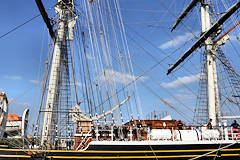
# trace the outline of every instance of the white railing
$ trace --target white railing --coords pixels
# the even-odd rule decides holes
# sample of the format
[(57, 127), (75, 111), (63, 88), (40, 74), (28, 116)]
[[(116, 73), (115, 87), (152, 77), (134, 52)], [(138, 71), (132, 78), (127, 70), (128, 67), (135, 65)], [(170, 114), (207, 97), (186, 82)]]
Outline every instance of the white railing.
[(91, 133), (92, 135), (92, 140), (95, 141), (144, 141), (148, 140), (157, 141), (163, 140), (161, 141), (192, 141), (215, 140), (236, 140), (240, 139), (240, 130), (235, 130), (230, 127), (221, 127), (212, 129), (208, 129), (205, 127), (186, 127), (181, 130), (176, 129), (176, 127), (170, 128), (164, 128), (152, 129), (149, 127), (143, 127), (137, 128), (139, 127), (119, 126), (94, 126)]

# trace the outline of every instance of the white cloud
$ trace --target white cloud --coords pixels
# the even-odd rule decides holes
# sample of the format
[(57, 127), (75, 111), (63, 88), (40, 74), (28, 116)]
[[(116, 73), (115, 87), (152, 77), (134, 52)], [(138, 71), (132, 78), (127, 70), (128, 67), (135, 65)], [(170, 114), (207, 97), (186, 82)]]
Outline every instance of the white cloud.
[(183, 77), (179, 77), (174, 81), (167, 83), (161, 83), (161, 86), (167, 88), (178, 88), (184, 85), (188, 84), (193, 83), (199, 80), (200, 76), (200, 74), (196, 74), (196, 75), (185, 76)]
[(87, 55), (87, 59), (91, 60), (95, 59), (95, 57), (88, 54)]
[(177, 105), (181, 104), (178, 102), (182, 102), (186, 105), (196, 98), (193, 94), (189, 94), (185, 93), (184, 94), (180, 93), (175, 93), (177, 94), (174, 94), (171, 96), (164, 98), (163, 99), (168, 103), (172, 105)]
[(32, 105), (26, 102), (21, 102), (16, 100), (12, 98), (8, 98), (9, 103), (11, 106), (18, 107), (28, 107)]
[(37, 84), (41, 83), (37, 80), (28, 80), (32, 83)]
[[(76, 84), (76, 86), (80, 87), (80, 86), (84, 85), (80, 82), (76, 82)], [(75, 84), (73, 83), (71, 83), (71, 86), (74, 86)]]
[[(172, 105), (177, 104), (177, 102), (174, 98), (170, 97), (166, 97), (168, 98), (163, 98), (163, 100), (164, 100), (168, 103)], [(159, 102), (162, 103), (162, 101)]]
[[(9, 108), (8, 112), (11, 113), (19, 115), (17, 116), (22, 116), (23, 111), (27, 108), (31, 109), (31, 108), (33, 105), (26, 102), (19, 101), (15, 99), (10, 97), (10, 98), (8, 97), (9, 104)], [(31, 114), (31, 117), (35, 115), (33, 114)], [(35, 111), (33, 110), (32, 110), (33, 112)]]
[(19, 80), (23, 79), (19, 76), (10, 76), (7, 75), (3, 76), (3, 78), (11, 80)]
[(189, 94), (185, 93), (184, 94), (182, 93), (178, 93), (174, 95), (174, 96), (183, 102), (189, 101), (195, 99), (196, 98), (193, 94)]
[[(121, 73), (117, 71), (111, 70), (105, 70), (105, 75), (103, 74), (98, 77), (98, 80), (103, 81), (105, 80), (103, 79), (109, 80), (107, 81), (111, 80), (117, 83), (126, 84), (127, 84), (131, 82), (136, 80), (137, 78), (136, 76), (128, 74)], [(142, 77), (137, 80), (143, 81), (148, 78), (146, 77)]]
[(77, 87), (78, 86), (82, 86), (83, 84), (80, 82), (76, 82)]
[(164, 43), (159, 46), (160, 49), (166, 49), (171, 47), (175, 47), (181, 44), (194, 37), (194, 34), (197, 34), (197, 32), (191, 33), (188, 32), (183, 35), (176, 36), (173, 40), (168, 41)]

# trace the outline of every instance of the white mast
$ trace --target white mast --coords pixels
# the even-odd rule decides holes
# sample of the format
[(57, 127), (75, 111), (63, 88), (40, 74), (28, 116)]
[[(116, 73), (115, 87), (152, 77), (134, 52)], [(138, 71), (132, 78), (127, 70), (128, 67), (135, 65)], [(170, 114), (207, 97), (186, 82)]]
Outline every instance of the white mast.
[(72, 7), (72, 6), (68, 7), (69, 2), (70, 3), (72, 4), (71, 0), (58, 0), (58, 2), (56, 6), (55, 7), (56, 13), (58, 14), (59, 18), (57, 27), (55, 44), (54, 49), (52, 63), (49, 81), (48, 88), (48, 92), (45, 109), (44, 114), (43, 125), (41, 137), (41, 143), (42, 145), (47, 143), (48, 144), (53, 144), (53, 139), (56, 134), (55, 126), (57, 125), (57, 117), (56, 113), (53, 113), (57, 111), (56, 104), (56, 98), (58, 94), (58, 87), (60, 71), (60, 66), (62, 58), (63, 50), (63, 46), (65, 45), (66, 37), (66, 33), (68, 25), (68, 17), (71, 13), (72, 12), (68, 9)]
[[(202, 46), (204, 42), (207, 56), (205, 64), (207, 68), (207, 83), (208, 87), (207, 89), (208, 93), (207, 98), (208, 96), (208, 118), (212, 119), (213, 121), (213, 126), (216, 126), (217, 120), (220, 118), (222, 118), (221, 115), (219, 104), (218, 83), (217, 80), (216, 61), (215, 60), (216, 56), (216, 52), (219, 46), (224, 44), (226, 41), (228, 37), (224, 36), (221, 41), (213, 42), (216, 44), (212, 44), (215, 37), (212, 37), (218, 34), (216, 33), (219, 33), (222, 24), (233, 14), (240, 8), (240, 2), (239, 0), (231, 7), (212, 25), (211, 26), (211, 21), (209, 11), (209, 5), (210, 3), (211, 5), (211, 0), (193, 0), (191, 2), (182, 13), (178, 18), (171, 31), (173, 31), (180, 23), (183, 19), (194, 7), (196, 5), (200, 2), (201, 4), (201, 14), (202, 30), (202, 34), (200, 38), (184, 53), (182, 57), (177, 60), (168, 70), (167, 74), (169, 74), (190, 55), (198, 48)], [(208, 4), (204, 2), (206, 1), (210, 2)]]
[[(216, 69), (215, 52), (213, 46), (213, 44), (212, 37), (208, 37), (206, 41), (205, 40), (205, 45), (207, 56), (207, 60), (206, 64), (207, 70), (207, 83), (208, 89), (207, 87), (208, 93), (208, 115), (209, 119), (212, 119), (212, 125), (215, 126), (216, 126), (217, 122), (217, 117), (219, 116), (220, 112), (218, 98), (218, 91), (217, 76)], [(201, 13), (202, 31), (203, 33), (210, 29), (211, 28), (211, 24), (209, 10), (209, 5), (207, 4), (202, 3), (201, 8)]]

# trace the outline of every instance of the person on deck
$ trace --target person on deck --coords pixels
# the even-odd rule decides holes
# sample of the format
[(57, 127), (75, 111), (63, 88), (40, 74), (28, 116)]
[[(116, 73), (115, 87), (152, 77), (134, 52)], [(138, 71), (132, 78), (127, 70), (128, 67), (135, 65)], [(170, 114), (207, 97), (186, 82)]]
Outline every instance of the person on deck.
[(212, 123), (212, 119), (210, 119), (207, 125), (207, 129), (213, 129)]
[(233, 133), (238, 133), (239, 125), (235, 119), (234, 121), (231, 125)]
[(181, 120), (179, 120), (177, 125), (178, 129), (179, 130), (183, 130), (183, 124)]
[(238, 129), (239, 127), (239, 125), (235, 119), (234, 121), (231, 125), (231, 127), (235, 128), (233, 129)]

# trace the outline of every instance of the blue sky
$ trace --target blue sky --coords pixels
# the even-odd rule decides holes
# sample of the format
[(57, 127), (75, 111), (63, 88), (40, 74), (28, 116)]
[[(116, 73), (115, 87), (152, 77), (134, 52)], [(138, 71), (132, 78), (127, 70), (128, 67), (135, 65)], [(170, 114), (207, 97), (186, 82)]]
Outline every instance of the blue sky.
[[(200, 65), (199, 62), (200, 50), (196, 51), (188, 62), (187, 62), (171, 75), (166, 76), (167, 68), (187, 50), (195, 40), (193, 34), (199, 37), (200, 29), (200, 21), (199, 14), (195, 13), (200, 10), (198, 5), (183, 22), (172, 34), (169, 28), (174, 24), (177, 15), (189, 2), (189, 0), (177, 0), (173, 1), (155, 0), (120, 0), (121, 10), (129, 43), (129, 47), (134, 63), (139, 65), (146, 70), (168, 55), (172, 55), (155, 68), (148, 73), (144, 82), (153, 88), (153, 89), (160, 97), (165, 99), (178, 109), (182, 111), (187, 110), (185, 113), (192, 114), (187, 108), (191, 108), (193, 110), (196, 102), (196, 98)], [(48, 44), (48, 33), (41, 17), (39, 17), (0, 39), (1, 58), (0, 69), (0, 90), (6, 92), (10, 103), (10, 112), (21, 114), (25, 108), (30, 108), (31, 122), (36, 117), (38, 109), (37, 107), (38, 99), (37, 95), (39, 86), (35, 82), (41, 79), (44, 64), (47, 52)], [(0, 17), (1, 25), (0, 36), (17, 26), (25, 22), (39, 13), (34, 0), (25, 2), (12, 0), (1, 2), (0, 9)], [(176, 112), (163, 105), (156, 96), (152, 93), (138, 81), (138, 87), (144, 114), (148, 114), (151, 110), (161, 111), (166, 111), (173, 116), (174, 119), (183, 119)], [(133, 64), (136, 77), (142, 74), (140, 68)], [(239, 56), (232, 64), (239, 69), (238, 63)], [(234, 39), (236, 34), (233, 34), (233, 44), (237, 44), (238, 40)], [(144, 49), (153, 55), (154, 58), (145, 53)], [(46, 8), (52, 6), (45, 0)], [(180, 100), (183, 104), (176, 101), (173, 96)], [(229, 21), (228, 26), (232, 25)], [(229, 51), (228, 47), (224, 50)], [(183, 83), (188, 87), (184, 87)]]

